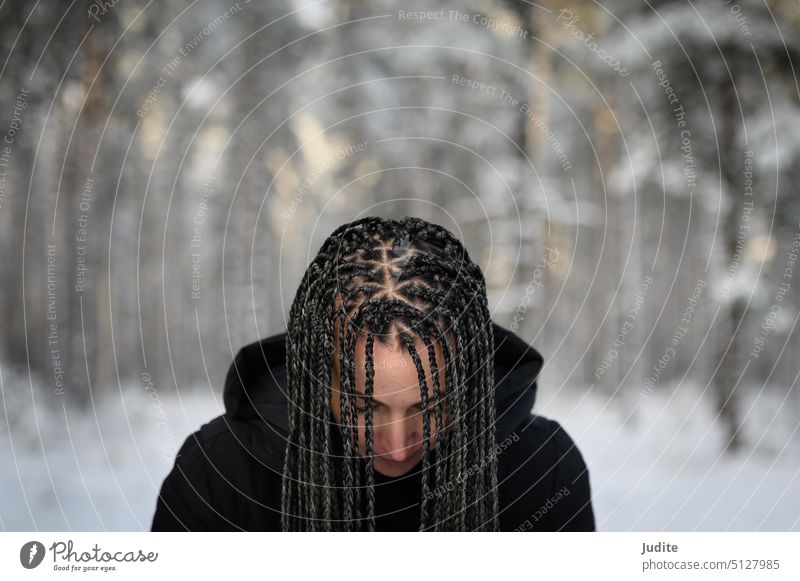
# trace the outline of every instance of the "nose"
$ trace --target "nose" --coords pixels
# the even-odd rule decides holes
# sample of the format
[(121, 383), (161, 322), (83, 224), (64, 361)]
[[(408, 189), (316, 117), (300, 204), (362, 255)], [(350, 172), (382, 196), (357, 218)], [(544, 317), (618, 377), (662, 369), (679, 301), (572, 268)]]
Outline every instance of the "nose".
[(387, 460), (395, 462), (402, 462), (408, 459), (413, 454), (412, 439), (413, 435), (407, 423), (402, 420), (395, 419), (388, 422), (376, 429), (376, 454)]

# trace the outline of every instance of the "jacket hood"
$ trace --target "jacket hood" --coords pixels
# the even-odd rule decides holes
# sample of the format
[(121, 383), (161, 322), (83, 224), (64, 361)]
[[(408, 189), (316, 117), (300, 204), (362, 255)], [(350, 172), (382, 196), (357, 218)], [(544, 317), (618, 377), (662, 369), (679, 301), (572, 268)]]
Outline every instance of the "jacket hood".
[[(277, 448), (274, 443), (276, 436), (282, 443), (288, 434), (287, 379), (286, 354), (286, 331), (246, 345), (237, 354), (227, 374), (223, 395), (225, 415), (235, 428), (236, 424), (256, 425), (259, 432), (273, 442), (270, 448)], [(540, 353), (511, 330), (506, 329), (493, 322), (495, 348), (494, 362), (496, 416), (496, 442), (508, 437), (530, 416), (535, 400), (538, 376), (543, 366), (543, 359)]]

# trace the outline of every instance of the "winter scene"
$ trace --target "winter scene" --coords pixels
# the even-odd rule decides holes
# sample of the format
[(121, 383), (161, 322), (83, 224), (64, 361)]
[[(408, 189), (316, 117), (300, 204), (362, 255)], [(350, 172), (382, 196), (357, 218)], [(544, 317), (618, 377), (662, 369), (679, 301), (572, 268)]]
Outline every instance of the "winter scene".
[(0, 324), (0, 531), (303, 530), (637, 531), (800, 532), (800, 4), (795, 0), (605, 0), (451, 2), (314, 0), (0, 1)]

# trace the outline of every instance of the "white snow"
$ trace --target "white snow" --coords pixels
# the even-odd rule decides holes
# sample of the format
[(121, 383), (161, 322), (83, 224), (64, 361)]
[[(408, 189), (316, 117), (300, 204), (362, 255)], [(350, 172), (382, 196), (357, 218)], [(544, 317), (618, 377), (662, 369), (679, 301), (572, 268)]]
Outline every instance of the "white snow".
[[(39, 530), (112, 531), (149, 530), (160, 484), (173, 465), (175, 453), (187, 435), (221, 412), (221, 402), (206, 389), (170, 396), (159, 394), (157, 398), (150, 397), (141, 386), (133, 385), (113, 395), (94, 399), (96, 413), (84, 415), (65, 414), (63, 407), (50, 411), (47, 406), (37, 405), (35, 415), (31, 405), (14, 411), (13, 429), (9, 432), (4, 414), (0, 414), (0, 461), (4, 467), (0, 475), (0, 528), (9, 531)], [(13, 389), (25, 390), (30, 388), (20, 382)], [(10, 381), (5, 381), (5, 393), (10, 391)]]
[(575, 441), (589, 467), (597, 527), (602, 531), (800, 531), (800, 428), (796, 420), (797, 397), (785, 398), (786, 391), (756, 388), (741, 393), (746, 446), (734, 454), (721, 454), (724, 433), (713, 407), (712, 392), (689, 383), (678, 387), (662, 386), (648, 395), (638, 394), (627, 406), (633, 413), (619, 410), (620, 405), (606, 405), (608, 397), (588, 391), (580, 395), (563, 389), (555, 393), (540, 393), (535, 411), (560, 422)]

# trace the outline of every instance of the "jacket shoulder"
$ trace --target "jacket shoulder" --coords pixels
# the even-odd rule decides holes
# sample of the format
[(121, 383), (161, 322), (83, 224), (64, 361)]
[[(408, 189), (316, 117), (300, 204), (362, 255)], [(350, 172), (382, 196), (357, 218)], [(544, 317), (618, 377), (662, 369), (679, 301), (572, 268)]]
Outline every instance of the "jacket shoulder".
[(501, 456), (499, 479), (506, 479), (505, 494), (509, 509), (505, 519), (507, 530), (595, 531), (595, 522), (591, 499), (591, 491), (588, 468), (580, 451), (572, 438), (558, 421), (539, 415), (531, 415), (528, 421), (519, 426), (506, 440), (509, 444), (507, 453)]
[(218, 515), (211, 496), (206, 466), (207, 459), (202, 442), (202, 430), (198, 430), (186, 438), (176, 455), (173, 467), (162, 483), (151, 527), (151, 531), (193, 531), (214, 530), (218, 528)]
[(265, 464), (251, 451), (257, 447), (254, 443), (259, 437), (251, 426), (230, 421), (224, 414), (205, 424), (186, 438), (176, 456), (174, 466), (163, 482), (157, 502), (151, 531), (189, 531), (250, 530), (263, 526), (274, 526), (272, 517), (265, 519), (260, 513), (266, 509), (276, 510), (280, 501), (280, 473)]

